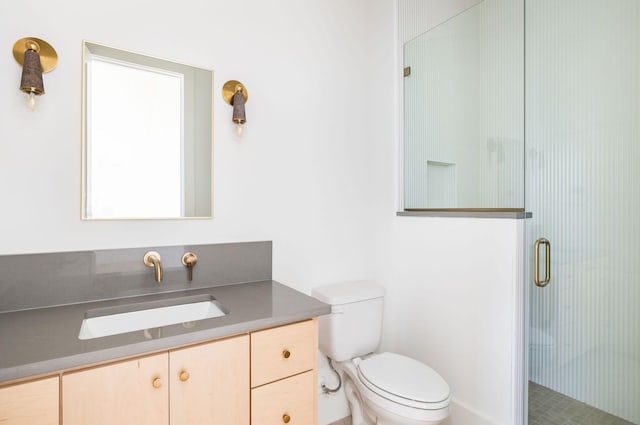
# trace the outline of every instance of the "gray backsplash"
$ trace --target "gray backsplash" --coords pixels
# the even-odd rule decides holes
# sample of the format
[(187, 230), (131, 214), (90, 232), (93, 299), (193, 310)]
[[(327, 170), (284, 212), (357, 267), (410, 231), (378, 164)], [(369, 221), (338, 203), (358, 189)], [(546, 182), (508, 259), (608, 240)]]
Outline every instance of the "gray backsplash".
[[(0, 256), (0, 312), (11, 311), (149, 294), (197, 288), (267, 280), (272, 279), (272, 243), (268, 241), (254, 242), (138, 248)], [(154, 269), (143, 265), (143, 255), (150, 250), (156, 251), (161, 255), (164, 274), (163, 282), (157, 283), (154, 279)], [(182, 254), (190, 250), (197, 254), (198, 260), (193, 272), (193, 282), (187, 280), (187, 269), (181, 263)]]

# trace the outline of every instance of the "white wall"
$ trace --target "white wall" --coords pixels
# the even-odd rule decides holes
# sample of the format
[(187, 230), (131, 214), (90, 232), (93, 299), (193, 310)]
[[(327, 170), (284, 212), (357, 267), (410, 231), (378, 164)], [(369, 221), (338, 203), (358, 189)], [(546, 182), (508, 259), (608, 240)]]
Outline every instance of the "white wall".
[[(373, 223), (368, 176), (375, 165), (369, 158), (369, 146), (392, 128), (391, 100), (387, 95), (382, 110), (367, 107), (372, 94), (368, 68), (375, 53), (370, 47), (369, 5), (384, 4), (383, 0), (270, 1), (246, 0), (229, 2), (220, 0), (150, 1), (113, 0), (96, 2), (26, 0), (0, 3), (0, 46), (5, 53), (0, 63), (0, 157), (0, 191), (4, 207), (0, 213), (0, 254), (254, 240), (274, 240), (274, 274), (277, 279), (306, 291), (317, 284), (368, 276)], [(215, 70), (214, 99), (214, 219), (187, 221), (80, 221), (81, 140), (81, 43), (83, 39), (196, 65)], [(24, 36), (40, 37), (51, 43), (60, 55), (57, 69), (45, 75), (45, 91), (37, 111), (27, 111), (24, 95), (18, 90), (21, 69), (11, 56), (12, 43)], [(238, 79), (247, 85), (250, 95), (247, 110), (248, 122), (243, 140), (236, 140), (231, 122), (231, 107), (222, 101), (221, 85), (229, 79)], [(378, 16), (391, 23), (391, 16)]]
[[(396, 218), (398, 113), (400, 72), (396, 58), (395, 0), (260, 0), (108, 1), (101, 2), (26, 0), (0, 3), (0, 46), (5, 53), (0, 63), (0, 191), (3, 207), (0, 213), (0, 254), (256, 240), (274, 240), (274, 278), (308, 293), (316, 284), (375, 277), (388, 288), (386, 323), (383, 346), (416, 356), (440, 371), (450, 384), (457, 403), (454, 412), (454, 424), (472, 424), (481, 414), (495, 424), (509, 424), (508, 366), (502, 363), (512, 342), (507, 292), (512, 289), (518, 224), (508, 220)], [(215, 69), (215, 91), (228, 79), (239, 79), (250, 89), (245, 137), (236, 141), (230, 120), (231, 108), (214, 92), (214, 219), (187, 221), (80, 221), (80, 137), (81, 43), (84, 39)], [(37, 112), (27, 111), (25, 98), (18, 90), (21, 69), (10, 56), (11, 45), (19, 38), (30, 35), (46, 39), (57, 49), (60, 59), (57, 69), (45, 76), (46, 93)], [(432, 10), (426, 15), (434, 21), (446, 17), (450, 6), (460, 6), (465, 1), (424, 1)]]
[[(389, 228), (388, 253), (391, 263), (383, 274), (387, 293), (385, 308), (385, 329), (382, 349), (404, 353), (424, 362), (438, 371), (449, 384), (456, 404), (451, 424), (514, 424), (517, 400), (514, 388), (518, 383), (513, 371), (517, 366), (517, 339), (516, 330), (517, 316), (521, 314), (515, 301), (521, 294), (518, 289), (521, 280), (520, 249), (523, 222), (515, 220), (424, 218), (404, 217), (393, 220)], [(472, 418), (470, 423), (463, 415)]]
[[(394, 8), (391, 0), (279, 0), (267, 2), (259, 0), (107, 1), (98, 2), (25, 0), (19, 3), (0, 1), (0, 48), (5, 50), (0, 63), (0, 200), (0, 255), (24, 253), (260, 240), (274, 241), (274, 278), (306, 293), (319, 284), (373, 277), (373, 252), (379, 238), (376, 225), (384, 211), (381, 207), (393, 190), (392, 156), (386, 156), (393, 144), (394, 100), (393, 94)], [(82, 39), (208, 68), (214, 69), (214, 218), (210, 220), (110, 221), (81, 221), (81, 55)], [(27, 111), (25, 96), (18, 90), (21, 69), (11, 56), (12, 43), (23, 36), (35, 36), (49, 41), (59, 53), (59, 66), (45, 77), (45, 91), (37, 111)], [(242, 141), (235, 138), (230, 107), (222, 100), (221, 87), (228, 79), (238, 79), (248, 86), (247, 123)], [(321, 400), (321, 418), (328, 422), (347, 415), (346, 401)]]
[[(524, 222), (515, 220), (409, 217), (397, 217), (387, 214), (380, 229), (383, 235), (377, 256), (381, 259), (377, 274), (387, 289), (385, 320), (382, 350), (392, 350), (410, 355), (428, 364), (438, 371), (450, 385), (454, 402), (450, 423), (454, 425), (515, 425), (521, 416), (521, 401), (516, 394), (522, 377), (513, 371), (520, 368), (518, 327), (522, 318), (521, 305), (518, 300), (522, 298), (522, 239)], [(478, 1), (398, 0), (398, 16), (405, 23), (398, 28), (398, 45), (469, 7)], [(386, 207), (395, 201), (391, 192), (386, 191)], [(398, 71), (396, 79), (400, 88), (402, 78)], [(393, 155), (392, 147), (388, 146), (388, 156)]]

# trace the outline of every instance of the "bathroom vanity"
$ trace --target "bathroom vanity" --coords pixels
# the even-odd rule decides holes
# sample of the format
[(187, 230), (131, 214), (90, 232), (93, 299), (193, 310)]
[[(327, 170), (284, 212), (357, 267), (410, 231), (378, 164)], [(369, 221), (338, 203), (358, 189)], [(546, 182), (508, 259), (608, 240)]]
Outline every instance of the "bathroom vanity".
[(70, 425), (127, 423), (144, 424), (218, 423), (242, 425), (293, 423), (314, 424), (316, 420), (316, 385), (317, 321), (313, 319), (302, 322), (211, 341), (199, 344), (100, 365), (86, 365), (75, 370), (59, 371), (55, 375), (0, 388), (0, 410), (3, 423), (12, 424), (48, 425), (61, 423)]
[[(329, 312), (329, 306), (270, 279), (205, 286), (195, 279), (189, 284), (172, 282), (171, 270), (167, 267), (166, 289), (171, 291), (0, 312), (0, 422), (10, 425), (95, 424), (129, 423), (135, 424), (221, 423), (239, 425), (260, 424), (315, 424), (317, 420), (317, 317)], [(119, 310), (129, 312), (137, 306), (173, 300), (194, 299), (203, 296), (215, 299), (225, 314), (221, 316), (85, 339), (78, 338), (81, 324), (92, 312)], [(240, 244), (224, 244), (230, 249), (267, 251), (270, 264), (270, 246), (251, 246)], [(222, 247), (217, 245), (189, 247), (200, 252), (202, 261), (207, 258), (210, 247), (215, 251)], [(152, 271), (144, 271), (146, 284), (154, 285)], [(213, 277), (196, 270), (202, 282)], [(175, 290), (176, 286), (192, 285), (196, 288)], [(12, 285), (4, 284), (1, 289), (7, 294)], [(228, 270), (224, 274), (240, 277), (235, 272)], [(253, 260), (262, 256), (252, 252)]]

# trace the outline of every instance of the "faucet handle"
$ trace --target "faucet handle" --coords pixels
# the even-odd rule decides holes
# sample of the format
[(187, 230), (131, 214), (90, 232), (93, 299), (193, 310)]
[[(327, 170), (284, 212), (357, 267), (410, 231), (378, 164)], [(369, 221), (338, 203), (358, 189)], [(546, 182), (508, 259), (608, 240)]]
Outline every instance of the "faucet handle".
[(190, 251), (185, 253), (182, 257), (182, 264), (187, 267), (188, 271), (188, 280), (191, 281), (193, 280), (193, 269), (195, 266), (197, 262), (197, 255), (193, 252)]

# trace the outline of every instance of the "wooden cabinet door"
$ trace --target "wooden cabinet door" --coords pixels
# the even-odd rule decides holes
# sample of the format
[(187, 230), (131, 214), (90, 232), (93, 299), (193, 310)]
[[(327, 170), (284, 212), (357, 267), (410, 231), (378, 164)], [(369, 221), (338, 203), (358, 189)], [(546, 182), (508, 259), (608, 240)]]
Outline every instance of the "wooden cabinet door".
[(59, 425), (59, 379), (57, 376), (36, 381), (0, 388), (0, 424), (5, 425)]
[(317, 424), (316, 404), (315, 371), (310, 371), (295, 376), (252, 389), (251, 410), (252, 425), (312, 425)]
[(170, 404), (170, 425), (210, 424), (215, 425), (248, 425), (250, 408), (249, 369), (249, 337), (245, 335), (191, 347), (170, 351), (170, 379), (171, 383)]
[(169, 391), (167, 354), (163, 353), (62, 375), (62, 416), (64, 425), (168, 425), (168, 399)]

